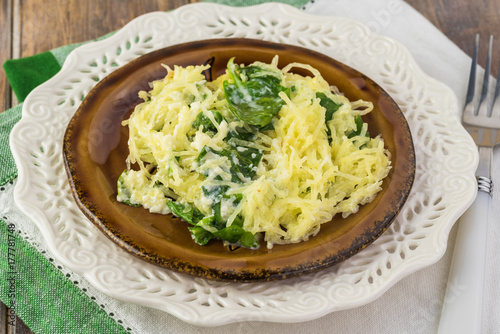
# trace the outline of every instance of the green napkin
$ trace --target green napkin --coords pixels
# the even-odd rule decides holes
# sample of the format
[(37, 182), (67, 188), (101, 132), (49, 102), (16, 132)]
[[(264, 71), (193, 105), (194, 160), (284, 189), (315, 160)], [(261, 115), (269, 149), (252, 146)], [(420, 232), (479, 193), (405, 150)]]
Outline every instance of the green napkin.
[[(16, 222), (8, 221), (6, 217), (0, 217), (0, 299), (11, 309), (6, 320), (10, 322), (15, 314), (19, 316), (32, 331), (39, 333), (126, 333), (132, 331), (113, 318), (105, 309), (104, 305), (98, 305), (74, 282), (64, 274), (25, 240), (21, 237), (16, 228)], [(21, 118), (22, 103), (32, 90), (55, 75), (60, 69), (68, 54), (84, 42), (65, 46), (26, 58), (7, 60), (2, 67), (20, 104), (0, 114), (0, 191), (4, 191), (6, 186), (17, 178), (17, 169), (9, 147), (9, 135), (12, 128)], [(235, 6), (247, 6), (268, 2), (264, 0), (206, 0), (210, 2)], [(310, 1), (304, 0), (283, 0), (278, 2), (286, 3), (300, 8)], [(99, 39), (107, 38), (108, 34)]]

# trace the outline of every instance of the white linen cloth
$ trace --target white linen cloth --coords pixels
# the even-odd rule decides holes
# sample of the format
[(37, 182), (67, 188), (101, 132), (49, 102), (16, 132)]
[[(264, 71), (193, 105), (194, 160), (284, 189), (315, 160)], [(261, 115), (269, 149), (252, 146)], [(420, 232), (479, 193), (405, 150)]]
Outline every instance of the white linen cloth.
[[(288, 333), (392, 333), (396, 334), (435, 333), (438, 327), (446, 286), (456, 230), (456, 225), (451, 232), (447, 253), (438, 262), (403, 279), (379, 298), (369, 304), (353, 309), (332, 313), (319, 319), (302, 323), (285, 324), (273, 323), (247, 322), (208, 328), (190, 325), (162, 311), (115, 300), (104, 295), (93, 288), (75, 273), (70, 273), (72, 278), (81, 282), (79, 286), (87, 288), (87, 294), (94, 296), (97, 302), (106, 306), (106, 311), (114, 313), (116, 318), (122, 320), (125, 328), (130, 328), (132, 333), (215, 333), (219, 334)], [(316, 0), (309, 3), (303, 10), (309, 14), (349, 17), (362, 22), (378, 33), (394, 38), (406, 46), (425, 72), (448, 85), (457, 95), (460, 107), (462, 107), (465, 96), (470, 58), (423, 17), (407, 4), (400, 0)], [(495, 217), (500, 217), (500, 189), (496, 186), (493, 196), (488, 245), (488, 258), (485, 288), (485, 301), (483, 325), (484, 333), (500, 333), (500, 281), (500, 256), (496, 256), (496, 251), (500, 246), (500, 224)], [(16, 217), (17, 221), (23, 220), (23, 233), (29, 235), (32, 243), (41, 250), (45, 250), (44, 241), (36, 237), (36, 227), (16, 209), (12, 200), (11, 189), (7, 189), (2, 195), (0, 210)], [(495, 183), (500, 185), (500, 175), (495, 171), (492, 176)], [(500, 166), (500, 157), (497, 153), (494, 158), (494, 166)], [(63, 268), (64, 274), (69, 271)]]

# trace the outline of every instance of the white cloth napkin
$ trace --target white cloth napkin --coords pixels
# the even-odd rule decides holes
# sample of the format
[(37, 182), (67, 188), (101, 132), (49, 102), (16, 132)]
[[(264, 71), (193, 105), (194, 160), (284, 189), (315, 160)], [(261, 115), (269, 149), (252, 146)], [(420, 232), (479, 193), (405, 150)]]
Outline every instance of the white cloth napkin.
[[(452, 253), (456, 228), (451, 233), (448, 250), (440, 261), (403, 279), (379, 298), (369, 304), (354, 309), (332, 313), (314, 321), (290, 324), (248, 322), (233, 324), (212, 328), (197, 327), (186, 323), (164, 312), (112, 299), (97, 291), (76, 274), (71, 273), (73, 279), (79, 280), (96, 299), (101, 303), (135, 333), (215, 333), (219, 334), (288, 333), (385, 333), (389, 334), (422, 333), (435, 333), (438, 327)], [(451, 87), (457, 96), (461, 107), (464, 100), (470, 64), (470, 58), (409, 5), (400, 0), (316, 0), (309, 3), (304, 9), (307, 13), (320, 15), (349, 17), (362, 22), (378, 33), (391, 37), (406, 45), (424, 71)], [(498, 302), (500, 295), (500, 257), (495, 254), (500, 245), (500, 224), (492, 218), (500, 216), (500, 202), (496, 200), (500, 195), (500, 190), (497, 186), (494, 195), (489, 237), (489, 255), (485, 297), (485, 311), (483, 325), (485, 333), (500, 333), (500, 306)], [(10, 214), (18, 215), (17, 220), (27, 220), (22, 214), (13, 210), (14, 204), (8, 200), (10, 189), (5, 193), (6, 201), (0, 201), (11, 208)], [(36, 228), (27, 222), (23, 224), (25, 233), (32, 236), (36, 235)], [(32, 237), (32, 243), (41, 249), (45, 249), (43, 240)], [(500, 157), (497, 153), (493, 162), (496, 166), (500, 166)], [(495, 184), (500, 184), (500, 175), (493, 174)]]

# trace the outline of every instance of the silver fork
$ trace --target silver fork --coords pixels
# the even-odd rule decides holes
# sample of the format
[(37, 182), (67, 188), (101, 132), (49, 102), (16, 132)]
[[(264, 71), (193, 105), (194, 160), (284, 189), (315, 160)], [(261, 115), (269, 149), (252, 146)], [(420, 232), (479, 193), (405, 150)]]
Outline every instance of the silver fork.
[(476, 36), (466, 101), (463, 114), (462, 122), (474, 139), (478, 147), (479, 153), (479, 163), (476, 175), (478, 183), (478, 193), (475, 201), (459, 221), (455, 247), (451, 264), (446, 294), (444, 299), (438, 334), (481, 333), (482, 329), (483, 290), (486, 260), (486, 243), (488, 227), (488, 216), (493, 188), (491, 177), (491, 163), (493, 147), (499, 141), (498, 136), (500, 132), (500, 83), (496, 80), (490, 81), (493, 36), (490, 36), (484, 76), (481, 83), (476, 77), (479, 42), (479, 35)]

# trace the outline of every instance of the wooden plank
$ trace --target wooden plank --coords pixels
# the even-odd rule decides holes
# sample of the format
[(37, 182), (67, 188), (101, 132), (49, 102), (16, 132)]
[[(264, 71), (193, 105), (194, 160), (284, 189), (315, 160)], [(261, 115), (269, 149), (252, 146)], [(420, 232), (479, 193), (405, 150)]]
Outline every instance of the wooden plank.
[(22, 1), (21, 6), (21, 36), (20, 43), (21, 57), (29, 56), (64, 45), (81, 42), (94, 39), (121, 28), (132, 19), (142, 14), (154, 11), (167, 11), (185, 4), (199, 1), (187, 0), (163, 1), (159, 0), (151, 1), (138, 0), (120, 1), (112, 1), (90, 0), (83, 2), (79, 0), (46, 0), (44, 1)]
[(1, 302), (0, 303), (0, 334), (6, 334), (7, 332), (7, 309), (6, 305)]
[[(0, 25), (2, 32), (0, 35), (0, 64), (2, 64), (8, 59), (12, 58), (12, 43), (12, 0), (6, 0), (2, 2), (0, 14)], [(5, 74), (2, 68), (2, 73), (0, 81), (0, 112), (11, 107), (11, 90), (6, 79)]]
[(34, 334), (22, 321), (22, 320), (17, 317), (14, 321), (13, 325), (8, 324), (7, 329), (7, 334)]

